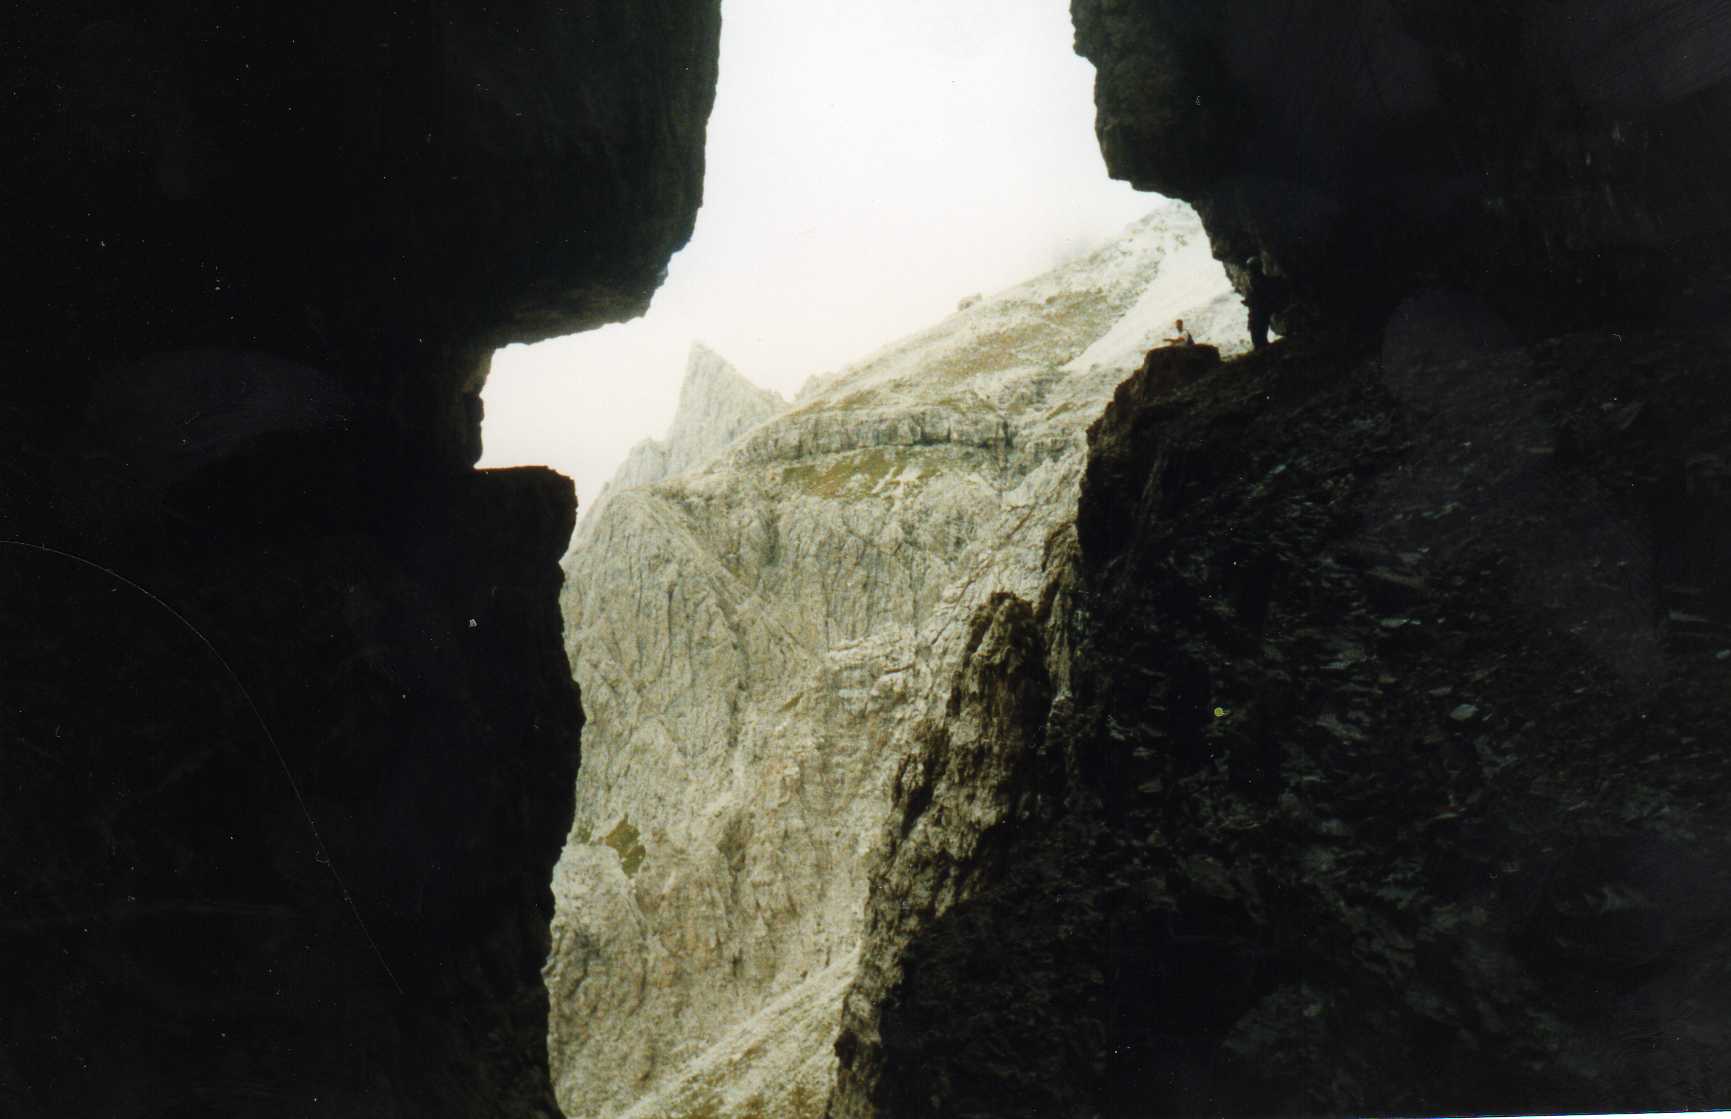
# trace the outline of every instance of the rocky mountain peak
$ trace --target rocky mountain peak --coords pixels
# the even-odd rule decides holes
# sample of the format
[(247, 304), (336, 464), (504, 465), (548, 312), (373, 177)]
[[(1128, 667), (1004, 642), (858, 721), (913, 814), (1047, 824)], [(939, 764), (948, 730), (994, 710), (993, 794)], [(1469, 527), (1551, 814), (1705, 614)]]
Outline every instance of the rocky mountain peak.
[(701, 342), (693, 342), (677, 408), (667, 438), (668, 474), (677, 474), (702, 464), (721, 452), (746, 431), (786, 408), (786, 403), (779, 394), (752, 384), (725, 358)]
[[(1044, 697), (1028, 604), (1044, 601), (1045, 561), (1074, 519), (1090, 424), (1177, 317), (1226, 351), (1246, 349), (1243, 311), (1192, 210), (1170, 206), (1132, 225), (1110, 244), (976, 303), (837, 371), (811, 379), (793, 407), (751, 386), (710, 350), (697, 346), (668, 441), (642, 445), (585, 520), (565, 560), (565, 642), (588, 716), (570, 840), (555, 878), (555, 944), (545, 971), (553, 1020), (548, 1047), (561, 1104), (573, 1119), (645, 1119), (669, 1115), (819, 1119), (836, 1078), (842, 1002), (868, 959), (892, 963), (911, 930), (868, 931), (866, 897), (886, 829), (901, 821), (892, 791), (904, 763), (946, 797), (902, 861), (919, 868), (973, 857), (976, 838), (1015, 802), (993, 783), (981, 797), (949, 796), (945, 780), (1000, 728), (983, 715), (938, 758), (920, 728), (942, 717), (965, 652), (981, 676), (1013, 674), (1027, 696)], [(999, 770), (1020, 780), (1018, 743), (1005, 738)], [(871, 1009), (883, 989), (873, 971), (854, 1002)], [(975, 611), (990, 602), (995, 622), (975, 632)], [(953, 901), (940, 889), (910, 909)]]
[(753, 385), (727, 359), (700, 341), (693, 341), (673, 421), (664, 440), (645, 439), (633, 446), (593, 507), (598, 510), (603, 498), (625, 489), (649, 485), (699, 467), (722, 453), (745, 433), (789, 406), (778, 393)]
[(749, 389), (756, 389), (726, 358), (701, 340), (693, 340), (689, 351), (684, 381), (682, 385), (682, 395), (691, 392), (694, 385), (712, 381), (730, 382)]

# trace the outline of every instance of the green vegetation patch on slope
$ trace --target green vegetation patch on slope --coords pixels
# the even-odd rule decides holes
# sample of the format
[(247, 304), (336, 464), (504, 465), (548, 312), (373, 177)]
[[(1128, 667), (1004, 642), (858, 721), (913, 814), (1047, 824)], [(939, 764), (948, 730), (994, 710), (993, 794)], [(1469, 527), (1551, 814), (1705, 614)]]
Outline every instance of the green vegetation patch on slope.
[(880, 446), (834, 454), (818, 460), (793, 463), (783, 468), (782, 483), (815, 496), (833, 498), (848, 493), (870, 493), (886, 480), (898, 474), (920, 454), (922, 447)]
[(638, 830), (627, 818), (623, 818), (605, 835), (597, 842), (611, 848), (620, 857), (624, 873), (629, 877), (634, 876), (647, 854)]

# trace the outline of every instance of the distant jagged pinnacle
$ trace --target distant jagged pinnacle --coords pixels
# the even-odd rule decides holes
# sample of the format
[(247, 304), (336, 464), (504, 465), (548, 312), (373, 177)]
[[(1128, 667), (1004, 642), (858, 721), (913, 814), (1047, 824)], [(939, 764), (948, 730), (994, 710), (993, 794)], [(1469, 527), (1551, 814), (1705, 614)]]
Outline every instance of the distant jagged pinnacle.
[(724, 452), (741, 434), (788, 407), (780, 395), (753, 385), (724, 357), (700, 341), (692, 342), (674, 418), (665, 440), (645, 440), (633, 447), (605, 490), (611, 492), (651, 484), (699, 467)]
[(700, 341), (692, 342), (675, 416), (667, 437), (670, 472), (677, 473), (706, 460), (727, 447), (740, 433), (784, 409), (787, 405), (777, 393), (754, 386), (724, 357)]
[(720, 369), (728, 371), (739, 377), (737, 370), (717, 351), (701, 340), (693, 340), (690, 347), (687, 364), (687, 376), (700, 369)]
[(739, 387), (755, 392), (763, 391), (756, 388), (725, 358), (715, 350), (701, 341), (693, 341), (689, 351), (681, 392), (680, 411), (685, 408), (685, 398), (705, 382), (711, 381), (734, 382)]

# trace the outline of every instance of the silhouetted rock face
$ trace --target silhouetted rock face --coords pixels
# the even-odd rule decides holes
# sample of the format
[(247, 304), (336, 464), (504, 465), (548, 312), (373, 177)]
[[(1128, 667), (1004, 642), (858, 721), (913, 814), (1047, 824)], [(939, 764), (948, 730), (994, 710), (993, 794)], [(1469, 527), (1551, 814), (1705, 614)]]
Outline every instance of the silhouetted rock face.
[[(1521, 1113), (1709, 1108), (1730, 1097), (1731, 772), (1719, 744), (1731, 723), (1730, 426), (1721, 320), (1726, 254), (1731, 7), (1719, 2), (1472, 5), (1364, 0), (1325, 4), (1073, 0), (1078, 49), (1097, 64), (1098, 137), (1114, 175), (1194, 202), (1240, 291), (1278, 292), (1294, 342), (1222, 364), (1205, 347), (1156, 350), (1092, 429), (1071, 547), (1050, 551), (1041, 606), (980, 613), (980, 633), (1014, 635), (1015, 658), (971, 655), (952, 667), (957, 701), (924, 738), (931, 764), (904, 766), (895, 796), (906, 821), (872, 871), (863, 961), (844, 1016), (830, 1116), (1134, 1117), (1209, 1114)], [(1640, 330), (1547, 331), (1607, 314)]]
[[(1206, 351), (1156, 350), (1092, 429), (1072, 548), (1052, 552), (1041, 609), (980, 614), (980, 632), (1014, 634), (1017, 657), (965, 657), (939, 743), (989, 743), (990, 765), (906, 767), (897, 793), (907, 821), (873, 878), (862, 980), (850, 996), (832, 1115), (1050, 1117), (1251, 1114), (1529, 1113), (1705, 1109), (1730, 1097), (1731, 772), (1721, 743), (1731, 722), (1730, 413), (1723, 396), (1724, 340), (1686, 333), (1588, 334), (1436, 358), (1392, 329), (1383, 347), (1285, 345), (1206, 370)], [(1014, 808), (972, 825), (964, 805), (995, 799)], [(946, 811), (953, 823), (941, 849), (920, 837)]]
[[(256, 348), (348, 374), (369, 400), (427, 440), (435, 427), (474, 428), (454, 399), (496, 345), (568, 333), (639, 314), (691, 227), (701, 191), (705, 125), (714, 90), (719, 19), (715, 0), (631, 0), (603, 5), (346, 4), (339, 13), (289, 4), (239, 12), (201, 0), (139, 6), (87, 0), (61, 5), (17, 5), (7, 16), (10, 256), (27, 267), (44, 314), (17, 317), (13, 340), (26, 361), (70, 373), (78, 354), (99, 365), (190, 347)], [(450, 455), (473, 454), (472, 431), (438, 431)]]
[[(61, 555), (6, 547), (0, 598), (5, 619), (7, 844), (3, 972), (11, 1018), (0, 1052), (0, 1100), (7, 1115), (553, 1115), (543, 1049), (547, 1007), (537, 971), (546, 949), (551, 865), (569, 819), (580, 714), (560, 650), (557, 560), (572, 526), (571, 483), (543, 470), (477, 473), (406, 502), (398, 485), (355, 500), (320, 476), (318, 499), (274, 508), (261, 524), (204, 522), (195, 537), (134, 538), (125, 549), (73, 546), (112, 572)], [(218, 509), (240, 509), (276, 488), (268, 474), (237, 470)]]
[(0, 1040), (0, 1113), (21, 1116), (556, 1116), (545, 1053), (549, 878), (570, 819), (581, 714), (561, 644), (558, 561), (574, 525), (571, 484), (543, 469), (473, 473), (485, 355), (494, 344), (589, 326), (640, 310), (696, 212), (719, 22), (715, 0), (522, 5), (483, 15), (464, 5), (359, 3), (332, 10), (184, 2), (137, 8), (112, 4), (15, 5), (0, 16), (10, 130), (6, 247), (19, 280), (0, 406), (0, 742), (7, 857), (0, 869), (0, 980), (8, 1015)]
[[(1078, 50), (1097, 65), (1097, 132), (1112, 175), (1192, 202), (1203, 215), (1220, 258), (1240, 269), (1251, 256), (1296, 286), (1295, 326), (1306, 317), (1377, 322), (1412, 284), (1444, 282), (1477, 290), (1513, 319), (1549, 324), (1699, 311), (1723, 302), (1731, 210), (1723, 185), (1731, 173), (1731, 7), (1719, 0), (1598, 0), (1577, 4), (1461, 4), (1437, 0), (1348, 0), (1329, 4), (1199, 3), (1192, 0), (1072, 0)], [(1711, 265), (1718, 279), (1704, 286), (1702, 265)]]

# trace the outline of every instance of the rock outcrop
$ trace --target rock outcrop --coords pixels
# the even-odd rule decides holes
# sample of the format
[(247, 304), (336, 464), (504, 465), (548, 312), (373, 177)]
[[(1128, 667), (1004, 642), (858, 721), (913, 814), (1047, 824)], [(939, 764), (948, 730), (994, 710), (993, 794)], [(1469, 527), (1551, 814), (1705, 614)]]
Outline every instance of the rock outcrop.
[[(547, 980), (553, 1006), (552, 1061), (561, 1102), (572, 1116), (821, 1115), (831, 1088), (842, 999), (859, 968), (868, 873), (892, 811), (896, 774), (947, 708), (951, 667), (963, 656), (995, 659), (1029, 627), (1012, 605), (998, 627), (974, 633), (978, 608), (1039, 598), (1044, 558), (1073, 512), (1087, 425), (1142, 354), (1181, 314), (1199, 335), (1242, 349), (1241, 311), (1191, 212), (1161, 210), (1100, 251), (987, 299), (839, 374), (813, 380), (791, 408), (754, 427), (707, 467), (642, 488), (611, 487), (608, 500), (582, 523), (567, 562), (567, 647), (590, 714), (573, 831), (555, 880), (558, 914)], [(713, 446), (707, 426), (677, 421), (665, 457), (685, 461), (681, 432)], [(952, 732), (957, 759), (984, 744)], [(982, 820), (1002, 807), (987, 795), (974, 813)]]
[(340, 16), (291, 8), (229, 16), (198, 0), (173, 0), (145, 11), (104, 0), (64, 5), (20, 5), (6, 15), (12, 133), (8, 256), (29, 261), (44, 314), (22, 316), (9, 342), (25, 364), (63, 370), (35, 391), (76, 413), (85, 372), (190, 348), (256, 349), (338, 373), (415, 448), (470, 463), (478, 452), (478, 377), (496, 346), (581, 330), (642, 312), (671, 254), (689, 237), (701, 192), (704, 132), (717, 74), (718, 5), (694, 0), (636, 0), (592, 10), (537, 3), (498, 13), (456, 3), (348, 5)]
[(695, 219), (719, 27), (715, 0), (652, 0), (597, 6), (354, 3), (333, 9), (173, 1), (145, 6), (98, 2), (9, 5), (0, 19), (7, 78), (6, 256), (24, 280), (12, 305), (0, 415), (1, 785), (7, 840), (0, 923), (0, 1111), (9, 1116), (555, 1116), (544, 1048), (550, 872), (568, 825), (581, 715), (561, 648), (557, 562), (574, 524), (571, 484), (542, 469), (477, 473), (480, 385), (492, 347), (619, 319), (640, 310)]
[(1727, 130), (1731, 122), (1731, 9), (1719, 2), (1471, 5), (1369, 1), (1322, 5), (1073, 0), (1078, 49), (1097, 64), (1097, 134), (1114, 175), (1193, 201), (1239, 290), (1278, 304), (1296, 340), (1223, 364), (1203, 350), (1155, 350), (1091, 431), (1072, 547), (1052, 548), (1041, 597), (991, 603), (975, 617), (980, 643), (950, 665), (954, 701), (899, 772), (894, 831), (873, 871), (861, 975), (847, 1001), (832, 1117), (1546, 1113), (1707, 1109), (1729, 1100), (1731, 773), (1718, 746), (1731, 722), (1726, 370)]
[(1043, 597), (982, 608), (948, 711), (897, 783), (897, 831), (873, 875), (865, 958), (842, 1038), (833, 1116), (1093, 1116), (1641, 1111), (1711, 1109), (1729, 1098), (1731, 776), (1720, 743), (1731, 720), (1731, 583), (1726, 576), (1731, 418), (1721, 387), (1730, 354), (1715, 335), (1671, 331), (1570, 337), (1420, 360), (1393, 330), (1381, 347), (1285, 346), (1220, 365), (1206, 351), (1156, 350), (1092, 429), (1072, 548), (1052, 549)]
[[(752, 385), (725, 359), (701, 343), (693, 343), (672, 424), (666, 440), (646, 439), (631, 448), (624, 462), (602, 491), (601, 499), (611, 490), (639, 488), (695, 469), (720, 455), (746, 432), (788, 407), (777, 393)], [(593, 513), (601, 506), (600, 498), (588, 512)]]
[(1573, 327), (1661, 314), (1691, 318), (1723, 314), (1731, 255), (1731, 207), (1722, 185), (1731, 177), (1731, 9), (1721, 0), (1601, 0), (1565, 5), (1344, 0), (1329, 4), (1195, 3), (1190, 0), (1072, 0), (1077, 49), (1096, 65), (1097, 134), (1112, 175), (1195, 204), (1241, 290), (1250, 288), (1249, 260), (1283, 287), (1291, 325), (1374, 330), (1405, 294), (1439, 285), (1472, 291), (1522, 328)]

